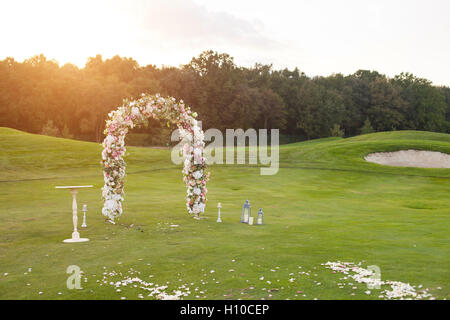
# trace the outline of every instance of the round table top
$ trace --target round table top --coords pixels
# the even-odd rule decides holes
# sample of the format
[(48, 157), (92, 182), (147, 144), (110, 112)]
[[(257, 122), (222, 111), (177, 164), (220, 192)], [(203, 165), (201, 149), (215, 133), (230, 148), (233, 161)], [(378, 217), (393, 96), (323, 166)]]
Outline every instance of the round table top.
[(94, 187), (91, 185), (87, 185), (89, 186), (57, 186), (54, 188), (59, 189), (73, 189), (86, 188), (90, 188)]

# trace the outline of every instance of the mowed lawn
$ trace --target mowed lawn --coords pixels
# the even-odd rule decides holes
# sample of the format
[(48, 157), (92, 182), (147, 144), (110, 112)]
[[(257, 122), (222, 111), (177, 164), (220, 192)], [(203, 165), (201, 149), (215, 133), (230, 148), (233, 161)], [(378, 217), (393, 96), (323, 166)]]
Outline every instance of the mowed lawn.
[[(181, 166), (172, 165), (169, 150), (129, 147), (124, 213), (116, 225), (106, 223), (101, 213), (103, 177), (100, 166), (101, 145), (97, 144), (34, 135), (0, 127), (0, 299), (155, 299), (138, 285), (117, 288), (110, 284), (130, 276), (167, 287), (167, 292), (180, 288), (190, 293), (183, 299), (378, 299), (382, 290), (372, 290), (368, 295), (366, 286), (347, 279), (323, 266), (328, 261), (361, 262), (361, 266), (378, 265), (383, 279), (399, 281), (426, 288), (438, 299), (448, 299), (450, 294), (450, 169), (430, 169), (386, 167), (365, 162), (362, 156), (373, 151), (391, 151), (405, 149), (435, 150), (450, 153), (450, 135), (424, 132), (405, 131), (371, 134), (346, 139), (332, 138), (280, 146), (280, 170), (275, 176), (261, 176), (259, 167), (240, 165), (210, 167), (211, 175), (205, 219), (197, 221), (189, 216), (185, 208), (185, 187), (182, 181)], [(79, 209), (84, 203), (88, 204), (87, 229), (79, 228), (82, 237), (91, 238), (89, 243), (65, 244), (61, 241), (70, 237), (72, 231), (71, 196), (67, 190), (55, 190), (56, 185), (83, 185), (94, 184), (94, 189), (81, 190), (78, 196)], [(264, 212), (265, 226), (248, 226), (239, 222), (243, 202), (249, 198), (253, 217), (261, 207)], [(69, 290), (66, 285), (69, 265), (79, 266), (83, 272), (80, 290)], [(222, 224), (216, 223), (218, 202), (222, 203)], [(79, 226), (83, 213), (79, 210)]]

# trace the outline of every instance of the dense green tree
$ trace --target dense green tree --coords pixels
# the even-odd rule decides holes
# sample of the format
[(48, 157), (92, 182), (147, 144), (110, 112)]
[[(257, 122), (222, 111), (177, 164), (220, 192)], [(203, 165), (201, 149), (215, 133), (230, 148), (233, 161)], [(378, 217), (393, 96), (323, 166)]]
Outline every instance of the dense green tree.
[(398, 88), (394, 86), (383, 76), (379, 76), (369, 83), (369, 93), (370, 99), (367, 114), (370, 119), (372, 124), (376, 131), (388, 131), (394, 129), (400, 129), (405, 127), (405, 120), (406, 104), (400, 95)]
[[(0, 125), (27, 131), (94, 141), (102, 141), (105, 121), (108, 113), (119, 106), (124, 98), (136, 98), (143, 92), (170, 95), (183, 100), (199, 113), (204, 129), (213, 127), (223, 130), (230, 128), (280, 128), (282, 134), (298, 139), (334, 136), (348, 136), (375, 131), (415, 129), (420, 130), (450, 132), (450, 87), (434, 87), (431, 82), (408, 73), (403, 73), (391, 79), (375, 71), (359, 70), (351, 75), (334, 74), (327, 77), (310, 78), (298, 69), (273, 70), (272, 65), (257, 64), (249, 68), (236, 66), (232, 57), (225, 53), (205, 51), (181, 67), (157, 67), (153, 65), (141, 66), (133, 59), (116, 56), (106, 60), (100, 55), (89, 58), (84, 68), (79, 68), (71, 64), (60, 66), (56, 61), (47, 59), (44, 55), (36, 55), (22, 62), (9, 58), (0, 61)], [(157, 120), (150, 120), (149, 127), (135, 130), (136, 134), (149, 133), (148, 142), (165, 144), (171, 131)]]
[(284, 132), (289, 135), (295, 135), (304, 134), (303, 130), (298, 124), (300, 113), (302, 109), (302, 99), (303, 99), (301, 91), (304, 84), (310, 81), (303, 72), (302, 74), (297, 68), (292, 71), (285, 69), (281, 71), (273, 71), (271, 78), (271, 89), (275, 92), (282, 98), (285, 105), (286, 123)]
[(192, 72), (197, 87), (195, 100), (196, 102), (195, 107), (203, 120), (204, 128), (214, 127), (223, 130), (227, 128), (231, 128), (233, 122), (237, 117), (230, 108), (238, 92), (241, 92), (242, 76), (240, 71), (234, 63), (233, 58), (226, 54), (221, 54), (211, 51), (205, 51), (198, 56), (200, 57), (194, 57), (188, 65), (183, 66), (184, 70)]
[[(262, 112), (261, 108), (263, 103), (261, 94), (258, 88), (250, 88), (246, 85), (242, 85), (236, 92), (235, 97), (231, 103), (229, 107), (229, 112), (224, 114), (222, 120), (226, 123), (234, 123), (234, 128), (241, 128), (246, 130), (249, 128), (255, 128), (257, 125), (257, 120)], [(228, 128), (232, 128), (229, 125)]]
[(41, 134), (49, 136), (59, 137), (60, 136), (60, 132), (59, 130), (54, 124), (52, 120), (48, 120), (46, 124), (44, 126), (41, 132)]
[(450, 133), (450, 88), (445, 86), (441, 86), (443, 87), (439, 87), (440, 92), (441, 92), (444, 97), (446, 104), (446, 124), (445, 124), (447, 129), (446, 130), (447, 133)]
[(341, 128), (338, 124), (335, 124), (331, 130), (331, 136), (334, 137), (344, 137), (345, 132)]
[(302, 129), (307, 138), (310, 139), (330, 136), (332, 129), (336, 124), (340, 126), (345, 112), (345, 107), (341, 95), (336, 91), (332, 89), (328, 89), (320, 83), (320, 79), (314, 79), (314, 81), (305, 82), (300, 91), (301, 99), (298, 112), (299, 116), (297, 126)]
[(367, 134), (375, 132), (369, 119), (367, 118), (364, 123), (360, 130), (360, 134)]
[(271, 129), (277, 128), (284, 129), (286, 122), (286, 113), (285, 106), (284, 102), (281, 97), (270, 88), (263, 88), (260, 94), (261, 98), (260, 103), (260, 115), (261, 121), (257, 126), (258, 128)]
[(402, 88), (401, 94), (403, 98), (407, 103), (407, 110), (406, 114), (407, 128), (418, 130), (433, 131), (443, 131), (446, 125), (445, 120), (446, 111), (447, 107), (444, 95), (440, 92), (438, 88), (434, 87), (429, 80), (416, 77), (409, 73), (402, 73), (394, 78), (393, 82)]

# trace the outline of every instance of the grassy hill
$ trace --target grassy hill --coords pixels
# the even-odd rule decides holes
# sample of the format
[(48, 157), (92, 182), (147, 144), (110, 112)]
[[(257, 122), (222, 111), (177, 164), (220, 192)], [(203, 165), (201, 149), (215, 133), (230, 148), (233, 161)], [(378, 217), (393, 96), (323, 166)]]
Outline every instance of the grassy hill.
[[(211, 166), (211, 179), (205, 220), (195, 221), (187, 215), (184, 202), (185, 188), (182, 181), (181, 168), (170, 163), (170, 151), (146, 148), (129, 147), (124, 214), (117, 225), (106, 224), (101, 213), (101, 190), (103, 179), (99, 163), (101, 146), (97, 144), (29, 134), (0, 127), (0, 283), (0, 298), (41, 299), (137, 299), (140, 293), (149, 298), (141, 288), (126, 287), (119, 292), (108, 283), (140, 271), (139, 277), (175, 289), (184, 284), (191, 289), (188, 298), (221, 299), (330, 299), (378, 299), (379, 292), (365, 293), (366, 287), (361, 284), (339, 286), (342, 276), (324, 268), (321, 263), (338, 260), (380, 266), (383, 279), (403, 281), (426, 288), (437, 298), (448, 298), (450, 293), (448, 267), (450, 263), (449, 243), (450, 169), (432, 169), (387, 167), (365, 162), (363, 156), (371, 152), (410, 149), (435, 150), (450, 153), (450, 135), (425, 132), (405, 131), (376, 133), (346, 139), (330, 138), (280, 146), (280, 172), (273, 176), (260, 176), (258, 166)], [(90, 243), (71, 245), (61, 243), (71, 235), (71, 197), (68, 191), (54, 190), (55, 185), (93, 184), (96, 188), (79, 191), (79, 207), (86, 202), (88, 206), (87, 229), (80, 229), (81, 236), (91, 238)], [(239, 222), (242, 205), (247, 198), (251, 201), (253, 217), (260, 207), (264, 209), (266, 226), (250, 227)], [(82, 281), (83, 290), (67, 290), (68, 265), (78, 265), (84, 272), (86, 282)], [(222, 202), (223, 224), (216, 224), (217, 202)]]

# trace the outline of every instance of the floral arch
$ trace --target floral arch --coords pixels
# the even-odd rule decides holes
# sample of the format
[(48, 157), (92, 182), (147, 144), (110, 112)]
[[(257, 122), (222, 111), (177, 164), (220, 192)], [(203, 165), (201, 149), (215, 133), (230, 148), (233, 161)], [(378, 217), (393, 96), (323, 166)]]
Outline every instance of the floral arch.
[(196, 120), (197, 114), (184, 104), (182, 100), (178, 102), (172, 97), (165, 98), (158, 95), (149, 95), (143, 94), (140, 98), (132, 101), (124, 100), (122, 105), (116, 110), (109, 113), (105, 131), (106, 137), (103, 142), (102, 165), (105, 183), (102, 192), (104, 203), (102, 213), (112, 221), (122, 215), (122, 203), (124, 199), (124, 183), (126, 163), (124, 159), (126, 150), (125, 145), (125, 138), (129, 129), (140, 126), (147, 123), (149, 118), (162, 119), (174, 124), (179, 128), (180, 138), (183, 142), (183, 153), (184, 163), (183, 174), (187, 189), (186, 205), (188, 212), (196, 217), (205, 210), (207, 188), (205, 183), (209, 180), (204, 153), (204, 135)]

